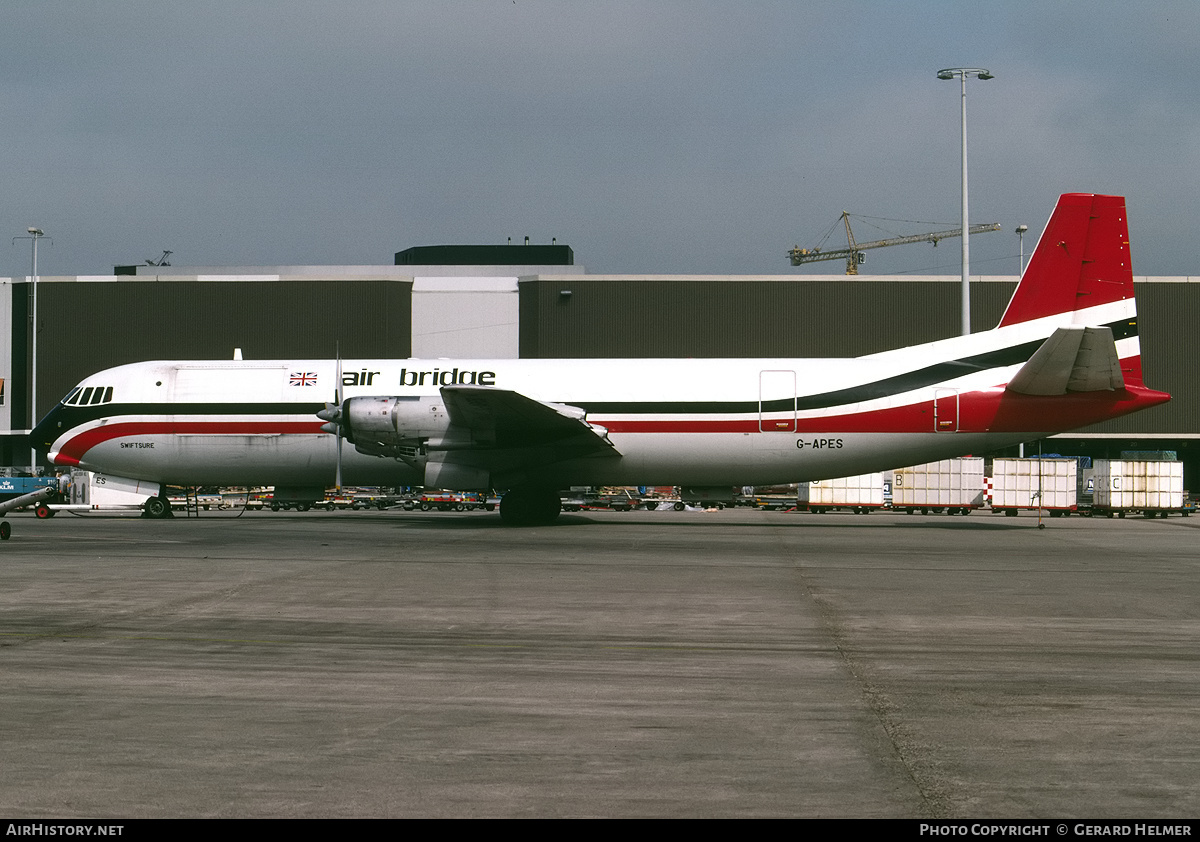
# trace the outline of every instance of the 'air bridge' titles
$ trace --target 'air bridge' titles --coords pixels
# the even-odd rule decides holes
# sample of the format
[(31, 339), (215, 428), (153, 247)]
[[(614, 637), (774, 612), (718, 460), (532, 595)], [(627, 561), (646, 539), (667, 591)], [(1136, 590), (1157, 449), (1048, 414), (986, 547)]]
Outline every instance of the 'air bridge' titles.
[(491, 371), (469, 371), (456, 368), (445, 370), (435, 368), (430, 371), (409, 371), (402, 367), (399, 379), (399, 386), (417, 386), (430, 385), (434, 386), (467, 385), (494, 386), (496, 374)]

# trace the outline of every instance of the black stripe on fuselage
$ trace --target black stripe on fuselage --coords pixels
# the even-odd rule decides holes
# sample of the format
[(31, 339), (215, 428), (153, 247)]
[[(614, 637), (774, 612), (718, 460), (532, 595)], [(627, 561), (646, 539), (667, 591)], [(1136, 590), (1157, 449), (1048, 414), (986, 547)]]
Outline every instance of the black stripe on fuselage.
[[(812, 395), (796, 396), (794, 406), (797, 411), (826, 409), (890, 397), (924, 388), (977, 372), (1025, 363), (1045, 343), (1046, 337), (1018, 345), (955, 360), (946, 361), (891, 377), (844, 389)], [(605, 414), (640, 414), (644, 413), (667, 414), (730, 414), (763, 411), (791, 412), (794, 400), (785, 398), (762, 402), (676, 402), (659, 405), (642, 402), (585, 402), (571, 403), (590, 413)], [(1111, 329), (1115, 341), (1137, 335), (1136, 318), (1104, 325)]]
[(123, 416), (150, 416), (203, 415), (237, 417), (254, 416), (302, 415), (314, 416), (326, 406), (322, 403), (161, 403), (114, 403), (83, 406), (57, 405), (40, 421), (31, 434), (31, 439), (36, 446), (47, 448), (65, 431), (99, 419)]

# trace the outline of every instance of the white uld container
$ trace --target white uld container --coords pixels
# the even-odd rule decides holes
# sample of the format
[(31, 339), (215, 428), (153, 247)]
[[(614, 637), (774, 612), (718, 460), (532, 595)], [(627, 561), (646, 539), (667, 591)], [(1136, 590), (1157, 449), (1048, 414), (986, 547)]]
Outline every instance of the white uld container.
[(943, 507), (962, 508), (974, 508), (983, 506), (984, 488), (984, 461), (982, 457), (962, 457), (894, 470), (892, 508), (939, 508)]
[(812, 508), (867, 507), (880, 507), (884, 506), (883, 487), (883, 474), (879, 472), (867, 474), (802, 483), (798, 484), (798, 503)]
[(1101, 509), (1125, 510), (1180, 509), (1183, 505), (1183, 463), (1178, 461), (1096, 460), (1094, 464), (1094, 488), (1093, 507)]
[(1041, 508), (1074, 511), (1078, 503), (1078, 461), (1072, 458), (1045, 458), (1041, 459), (997, 458), (993, 460), (992, 495), (992, 509), (1004, 509)]

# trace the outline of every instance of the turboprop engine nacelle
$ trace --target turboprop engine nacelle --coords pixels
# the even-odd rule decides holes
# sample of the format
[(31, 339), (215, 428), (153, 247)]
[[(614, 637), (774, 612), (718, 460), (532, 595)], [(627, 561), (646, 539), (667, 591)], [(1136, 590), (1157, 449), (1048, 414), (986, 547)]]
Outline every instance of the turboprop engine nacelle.
[(361, 452), (377, 455), (395, 456), (397, 448), (417, 448), (430, 439), (443, 439), (450, 425), (449, 417), (442, 399), (438, 396), (403, 396), (387, 397), (369, 396), (350, 398), (342, 404), (339, 421), (341, 434)]
[[(490, 487), (490, 476), (488, 470), (447, 459), (447, 453), (468, 442), (471, 437), (455, 434), (443, 401), (437, 396), (408, 397), (356, 397), (347, 400), (337, 407), (331, 405), (317, 415), (327, 422), (322, 429), (342, 436), (364, 454), (399, 459), (424, 472), (424, 484), (433, 487), (464, 489), (486, 489)], [(426, 446), (435, 452), (432, 456), (426, 453)]]

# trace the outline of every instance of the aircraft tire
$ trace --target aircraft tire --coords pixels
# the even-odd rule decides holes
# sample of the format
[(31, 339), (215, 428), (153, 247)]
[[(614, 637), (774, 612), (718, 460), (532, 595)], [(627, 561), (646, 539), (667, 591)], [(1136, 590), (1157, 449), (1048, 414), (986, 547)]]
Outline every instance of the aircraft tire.
[(154, 518), (165, 518), (170, 516), (171, 508), (169, 500), (161, 496), (156, 496), (148, 499), (145, 504), (144, 510), (147, 516)]
[(535, 488), (510, 489), (500, 501), (500, 515), (505, 524), (513, 526), (530, 526), (549, 525), (557, 519), (561, 509), (561, 502), (555, 490)]

